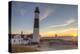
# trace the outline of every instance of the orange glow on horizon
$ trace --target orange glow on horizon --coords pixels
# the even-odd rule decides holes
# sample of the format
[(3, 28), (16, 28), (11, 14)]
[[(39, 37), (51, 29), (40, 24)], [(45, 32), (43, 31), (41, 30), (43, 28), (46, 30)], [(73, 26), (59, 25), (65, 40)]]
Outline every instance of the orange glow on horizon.
[(65, 31), (57, 32), (52, 31), (46, 32), (42, 32), (40, 33), (42, 37), (47, 37), (45, 36), (49, 37), (52, 36), (50, 37), (55, 36), (56, 33), (58, 37), (59, 36), (74, 36), (72, 37), (78, 36), (78, 32), (77, 29), (71, 29), (73, 28), (66, 30)]

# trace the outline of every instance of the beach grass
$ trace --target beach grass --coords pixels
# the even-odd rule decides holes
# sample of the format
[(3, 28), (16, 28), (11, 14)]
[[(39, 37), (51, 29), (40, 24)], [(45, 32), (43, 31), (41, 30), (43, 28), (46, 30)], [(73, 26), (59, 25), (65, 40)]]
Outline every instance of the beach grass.
[(33, 48), (29, 46), (25, 45), (20, 45), (16, 44), (18, 45), (12, 45), (12, 52), (15, 52), (13, 53), (18, 52), (32, 52), (39, 51), (35, 48)]

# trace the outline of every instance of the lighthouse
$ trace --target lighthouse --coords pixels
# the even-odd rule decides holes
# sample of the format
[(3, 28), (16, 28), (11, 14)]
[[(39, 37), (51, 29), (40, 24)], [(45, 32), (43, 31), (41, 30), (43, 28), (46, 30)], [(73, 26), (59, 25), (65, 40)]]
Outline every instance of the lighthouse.
[(35, 43), (39, 43), (40, 42), (39, 29), (39, 13), (40, 15), (39, 7), (36, 7), (34, 13), (34, 22), (33, 33), (33, 37), (32, 42)]

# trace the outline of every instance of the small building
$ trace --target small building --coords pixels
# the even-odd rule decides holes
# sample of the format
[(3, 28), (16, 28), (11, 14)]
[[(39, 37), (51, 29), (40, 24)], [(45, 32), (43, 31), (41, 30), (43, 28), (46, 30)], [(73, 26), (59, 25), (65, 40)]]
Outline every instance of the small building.
[(25, 34), (22, 38), (22, 35), (16, 35), (11, 38), (11, 44), (27, 44), (32, 42), (32, 36), (31, 38), (32, 34), (26, 36)]
[(12, 38), (11, 39), (11, 43), (14, 44), (22, 44), (23, 40), (23, 37), (22, 39), (20, 35), (16, 35)]

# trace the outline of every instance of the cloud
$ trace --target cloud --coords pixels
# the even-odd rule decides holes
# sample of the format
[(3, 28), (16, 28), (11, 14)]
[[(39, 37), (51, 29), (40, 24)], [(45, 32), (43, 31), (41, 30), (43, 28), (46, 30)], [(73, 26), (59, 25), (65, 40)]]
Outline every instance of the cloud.
[(75, 19), (69, 19), (69, 20), (64, 23), (65, 24), (56, 25), (52, 26), (54, 25), (47, 27), (50, 28), (54, 28), (59, 27), (57, 28), (62, 27), (68, 26), (74, 23), (75, 21)]
[(46, 8), (42, 14), (40, 16), (40, 21), (41, 21), (46, 18), (53, 12), (54, 12), (56, 8), (52, 9), (50, 8)]
[(41, 31), (53, 31), (57, 32), (62, 31), (69, 28), (75, 28), (75, 26), (76, 20), (74, 19), (70, 19), (66, 21), (65, 22), (64, 24), (54, 25), (49, 26), (45, 28), (45, 26), (42, 30), (41, 28)]
[(69, 19), (71, 20), (66, 21), (67, 26), (68, 25), (75, 22), (75, 20), (73, 19)]

